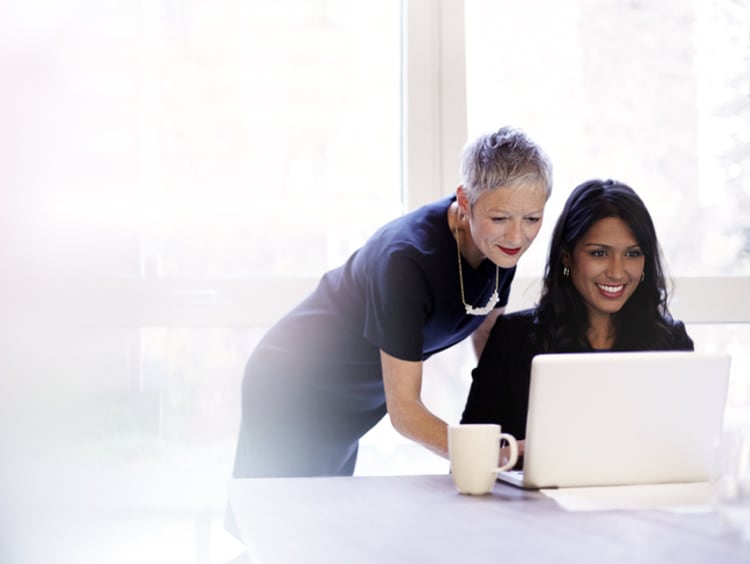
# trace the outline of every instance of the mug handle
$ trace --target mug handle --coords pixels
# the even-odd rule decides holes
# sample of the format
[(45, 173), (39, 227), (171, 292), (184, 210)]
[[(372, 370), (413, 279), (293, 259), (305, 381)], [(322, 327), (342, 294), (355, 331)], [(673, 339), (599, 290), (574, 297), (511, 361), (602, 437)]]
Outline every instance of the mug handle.
[(501, 433), (499, 437), (499, 441), (506, 440), (510, 448), (510, 456), (508, 462), (502, 466), (498, 467), (494, 472), (500, 472), (512, 468), (516, 464), (518, 457), (518, 448), (516, 440), (513, 436), (507, 433)]

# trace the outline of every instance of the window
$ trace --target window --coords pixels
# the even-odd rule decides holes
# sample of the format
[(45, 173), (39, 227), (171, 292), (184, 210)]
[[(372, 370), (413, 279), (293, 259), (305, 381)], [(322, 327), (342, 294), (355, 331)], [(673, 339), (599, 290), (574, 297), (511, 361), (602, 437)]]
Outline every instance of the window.
[[(135, 560), (226, 561), (218, 539), (239, 422), (240, 382), (246, 357), (269, 324), (308, 290), (323, 271), (342, 262), (375, 228), (404, 210), (401, 182), (401, 4), (341, 0), (100, 2), (83, 0), (71, 6), (41, 0), (9, 8), (2, 22), (6, 82), (3, 144), (9, 188), (1, 198), (8, 220), (2, 223), (3, 290), (16, 314), (3, 320), (3, 334), (11, 339), (3, 365), (18, 407), (3, 416), (39, 447), (32, 452), (33, 467), (55, 468), (27, 489), (67, 476), (75, 499), (60, 497), (62, 513), (89, 503), (111, 517), (91, 535), (72, 530), (70, 561), (83, 562), (88, 550), (102, 562), (127, 554)], [(67, 559), (51, 541), (47, 559)], [(23, 320), (28, 330), (20, 333), (15, 321)]]
[[(749, 40), (746, 32), (750, 21), (746, 2), (616, 2), (604, 3), (582, 0), (564, 4), (543, 0), (521, 3), (466, 0), (466, 22), (468, 115), (470, 132), (510, 122), (526, 128), (545, 145), (555, 165), (555, 188), (545, 228), (548, 234), (564, 199), (573, 187), (591, 177), (615, 178), (629, 184), (641, 194), (653, 214), (672, 274), (678, 276), (750, 275), (750, 237), (747, 230), (750, 205), (750, 107), (746, 104), (747, 91)], [(533, 259), (521, 261), (528, 272), (539, 273), (546, 253), (545, 245), (535, 245)]]

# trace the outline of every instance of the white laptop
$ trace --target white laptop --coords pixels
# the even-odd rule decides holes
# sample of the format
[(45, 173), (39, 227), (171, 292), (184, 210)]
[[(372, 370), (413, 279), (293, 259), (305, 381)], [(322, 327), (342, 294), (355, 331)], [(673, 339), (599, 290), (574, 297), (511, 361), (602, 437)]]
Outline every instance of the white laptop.
[(551, 354), (535, 356), (532, 363), (523, 471), (500, 472), (497, 479), (529, 489), (708, 481), (711, 476), (714, 447), (722, 431), (731, 357), (728, 353), (705, 353), (681, 351), (655, 352), (626, 352)]

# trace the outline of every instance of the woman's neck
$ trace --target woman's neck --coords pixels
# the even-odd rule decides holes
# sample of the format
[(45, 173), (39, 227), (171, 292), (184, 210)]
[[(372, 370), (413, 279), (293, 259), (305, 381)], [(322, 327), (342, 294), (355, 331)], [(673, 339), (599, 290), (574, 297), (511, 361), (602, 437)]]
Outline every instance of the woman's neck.
[(456, 240), (462, 255), (472, 268), (476, 269), (482, 261), (484, 257), (478, 250), (471, 236), (469, 219), (461, 213), (457, 202), (453, 202), (448, 210), (448, 224), (451, 232)]
[(613, 320), (611, 315), (606, 315), (602, 316), (590, 316), (589, 321), (589, 327), (587, 333), (587, 338), (591, 347), (596, 350), (609, 350), (614, 346), (615, 338), (615, 330)]

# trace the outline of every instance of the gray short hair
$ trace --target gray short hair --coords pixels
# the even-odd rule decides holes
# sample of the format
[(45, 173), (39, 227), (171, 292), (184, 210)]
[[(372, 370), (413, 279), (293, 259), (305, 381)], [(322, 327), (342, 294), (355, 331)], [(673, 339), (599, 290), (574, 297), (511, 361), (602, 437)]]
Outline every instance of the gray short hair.
[(552, 163), (543, 150), (522, 131), (511, 127), (502, 127), (496, 132), (482, 135), (465, 145), (462, 155), (460, 170), (462, 185), (472, 207), (483, 193), (522, 180), (532, 180), (540, 183), (546, 189), (546, 197), (549, 198), (552, 188)]

